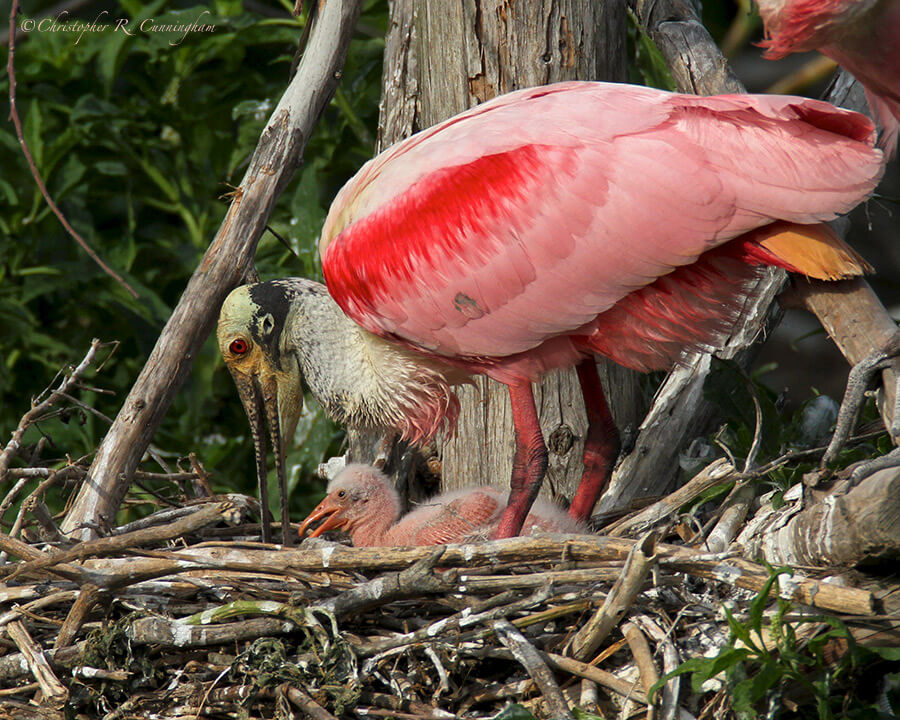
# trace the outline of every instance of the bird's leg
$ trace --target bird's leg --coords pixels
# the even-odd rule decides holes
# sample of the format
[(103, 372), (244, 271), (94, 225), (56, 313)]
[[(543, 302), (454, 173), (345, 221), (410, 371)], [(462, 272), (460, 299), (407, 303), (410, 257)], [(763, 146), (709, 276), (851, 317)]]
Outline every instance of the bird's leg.
[(519, 533), (540, 488), (547, 466), (548, 457), (540, 426), (531, 385), (527, 380), (509, 386), (516, 445), (508, 504), (501, 517), (493, 538), (514, 537)]
[[(836, 460), (839, 453), (847, 441), (854, 426), (865, 397), (866, 392), (878, 372), (887, 368), (900, 356), (900, 331), (894, 333), (882, 347), (859, 362), (850, 371), (845, 392), (837, 419), (834, 433), (821, 462), (823, 468)], [(880, 469), (900, 465), (900, 447), (886, 455), (859, 466), (852, 474), (852, 482), (858, 482)], [(887, 416), (891, 421), (888, 430), (893, 439), (900, 436), (900, 391), (893, 398), (894, 404), (893, 410)]]
[(571, 502), (568, 513), (570, 517), (583, 522), (589, 522), (593, 508), (608, 482), (620, 449), (620, 439), (598, 375), (595, 358), (590, 357), (578, 364), (576, 368), (584, 399), (588, 421), (588, 425), (584, 451), (584, 469), (582, 479)]

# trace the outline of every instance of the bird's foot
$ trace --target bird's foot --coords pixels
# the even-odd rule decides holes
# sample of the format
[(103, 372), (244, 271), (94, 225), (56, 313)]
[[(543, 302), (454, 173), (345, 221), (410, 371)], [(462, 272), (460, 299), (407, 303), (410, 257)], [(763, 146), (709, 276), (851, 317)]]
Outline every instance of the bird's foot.
[[(893, 408), (884, 416), (889, 418), (888, 431), (893, 439), (900, 437), (900, 357), (900, 331), (896, 331), (881, 347), (854, 366), (848, 375), (847, 385), (836, 422), (834, 434), (823, 456), (819, 470), (808, 475), (805, 479), (808, 484), (814, 485), (830, 476), (831, 472), (828, 468), (837, 458), (840, 451), (847, 442), (855, 424), (860, 410), (865, 401), (867, 392), (877, 373), (894, 365), (894, 393), (887, 393), (890, 398), (892, 394)], [(900, 465), (900, 455), (896, 449), (889, 454), (858, 466), (850, 477), (855, 484), (881, 468)]]

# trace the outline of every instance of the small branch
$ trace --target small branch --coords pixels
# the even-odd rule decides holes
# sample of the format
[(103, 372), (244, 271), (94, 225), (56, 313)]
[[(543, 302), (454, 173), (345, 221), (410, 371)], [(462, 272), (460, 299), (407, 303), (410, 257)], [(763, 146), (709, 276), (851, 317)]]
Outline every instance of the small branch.
[(659, 678), (659, 673), (653, 660), (652, 653), (646, 638), (638, 626), (629, 621), (622, 625), (622, 632), (631, 651), (638, 669), (642, 687), (647, 695)]
[(693, 500), (707, 490), (718, 485), (736, 481), (740, 476), (732, 465), (722, 458), (707, 466), (691, 480), (665, 497), (635, 514), (627, 516), (611, 524), (604, 529), (605, 534), (616, 537), (630, 536), (640, 532), (645, 532), (676, 512), (687, 503)]
[(282, 690), (289, 701), (302, 711), (303, 715), (310, 720), (337, 720), (337, 718), (316, 702), (307, 694), (298, 688), (291, 685), (286, 684), (282, 686)]
[(140, 296), (116, 271), (109, 267), (71, 225), (53, 200), (48, 191), (25, 140), (22, 124), (17, 109), (16, 82), (14, 60), (16, 40), (16, 22), (19, 9), (18, 0), (12, 0), (10, 15), (9, 36), (9, 44), (7, 66), (9, 83), (10, 118), (14, 125), (19, 143), (38, 188), (50, 208), (57, 217), (65, 229), (76, 241), (95, 263), (108, 275), (117, 281), (136, 300)]
[(65, 686), (58, 680), (42, 650), (32, 639), (25, 626), (21, 621), (17, 620), (8, 623), (7, 632), (22, 654), (32, 675), (39, 684), (44, 697), (44, 702), (54, 707), (61, 708), (66, 704), (69, 694)]
[(140, 529), (130, 533), (83, 542), (74, 548), (49, 557), (20, 564), (6, 579), (9, 580), (20, 575), (28, 574), (74, 560), (82, 561), (86, 558), (109, 554), (128, 549), (140, 547), (149, 544), (158, 544), (188, 534), (219, 520), (233, 509), (233, 505), (230, 501), (202, 506), (190, 515), (165, 526)]
[(493, 622), (493, 628), (503, 645), (509, 649), (513, 656), (526, 670), (541, 692), (548, 707), (549, 716), (554, 719), (561, 718), (572, 718), (568, 705), (550, 670), (539, 653), (514, 626), (504, 619), (498, 619)]
[(573, 637), (569, 646), (570, 654), (579, 659), (585, 659), (594, 652), (617, 624), (634, 602), (656, 560), (656, 536), (650, 532), (635, 544), (626, 561), (620, 577), (616, 581), (606, 598), (603, 605), (597, 612)]
[[(0, 484), (4, 483), (11, 461), (21, 448), (22, 439), (27, 429), (34, 423), (66, 394), (70, 391), (94, 360), (97, 350), (104, 345), (99, 340), (94, 339), (89, 350), (81, 362), (71, 372), (44, 400), (40, 400), (41, 396), (47, 395), (49, 387), (32, 403), (32, 407), (22, 418), (12, 437), (0, 455)], [(0, 504), (0, 518), (15, 500), (16, 495), (20, 488), (18, 483)]]

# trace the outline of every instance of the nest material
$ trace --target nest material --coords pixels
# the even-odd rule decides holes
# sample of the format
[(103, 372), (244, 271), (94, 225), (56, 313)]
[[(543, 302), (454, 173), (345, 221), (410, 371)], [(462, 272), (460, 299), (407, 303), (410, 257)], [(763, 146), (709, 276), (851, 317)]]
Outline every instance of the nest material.
[[(593, 536), (538, 536), (464, 546), (409, 548), (354, 548), (325, 541), (307, 541), (294, 550), (246, 541), (247, 526), (222, 527), (236, 522), (252, 502), (240, 496), (197, 503), (173, 521), (171, 509), (145, 520), (142, 527), (58, 551), (0, 536), (0, 549), (21, 559), (1, 567), (0, 620), (4, 635), (0, 663), (0, 717), (179, 718), (216, 718), (378, 716), (427, 718), (492, 717), (515, 701), (540, 717), (567, 717), (574, 706), (625, 716), (648, 709), (647, 689), (684, 660), (722, 646), (729, 640), (723, 602), (747, 599), (774, 586), (767, 568), (729, 555), (706, 555), (687, 548), (658, 543), (652, 533), (638, 540)], [(865, 619), (877, 611), (873, 593), (793, 575), (779, 590), (799, 605)], [(680, 678), (672, 678), (653, 699), (658, 717), (673, 717), (678, 708)], [(701, 695), (695, 695), (691, 711), (702, 713)]]

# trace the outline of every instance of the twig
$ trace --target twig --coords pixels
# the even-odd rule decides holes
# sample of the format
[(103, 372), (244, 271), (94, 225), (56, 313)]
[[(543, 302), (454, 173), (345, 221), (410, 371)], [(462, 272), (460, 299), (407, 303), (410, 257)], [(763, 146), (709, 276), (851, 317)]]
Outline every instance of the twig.
[(616, 581), (599, 610), (573, 637), (569, 645), (570, 652), (575, 658), (583, 660), (596, 650), (629, 609), (640, 591), (646, 578), (656, 561), (656, 535), (650, 532), (636, 543), (626, 561), (620, 577)]
[[(668, 674), (674, 671), (680, 663), (680, 658), (678, 652), (669, 636), (652, 618), (644, 615), (635, 615), (630, 620), (636, 624), (657, 643), (657, 650), (662, 649), (664, 674)], [(674, 720), (679, 713), (678, 700), (681, 681), (681, 677), (673, 677), (668, 680), (663, 688), (659, 720)]]
[[(651, 651), (646, 638), (640, 629), (631, 622), (625, 622), (622, 627), (622, 632), (633, 655), (644, 691), (647, 695), (659, 678), (659, 673), (654, 663)], [(648, 709), (648, 720), (654, 715), (652, 704)]]
[(337, 718), (316, 702), (307, 694), (296, 687), (286, 684), (282, 686), (285, 696), (311, 720), (337, 720)]
[(9, 42), (7, 68), (9, 84), (10, 118), (14, 124), (18, 140), (31, 172), (42, 195), (50, 208), (57, 217), (65, 229), (100, 268), (108, 275), (117, 281), (135, 299), (139, 298), (138, 294), (117, 272), (107, 265), (81, 236), (74, 229), (60, 210), (50, 195), (37, 167), (25, 140), (22, 125), (17, 108), (15, 66), (14, 62), (16, 39), (16, 22), (19, 9), (19, 0), (12, 0), (9, 23)]
[(711, 463), (687, 483), (665, 497), (635, 514), (622, 518), (603, 529), (606, 534), (616, 537), (623, 537), (648, 530), (712, 487), (737, 480), (740, 476), (732, 465), (722, 458)]
[(550, 717), (554, 719), (559, 718), (572, 718), (568, 705), (550, 671), (540, 654), (526, 639), (520, 632), (505, 619), (498, 619), (493, 622), (493, 627), (503, 645), (509, 649), (513, 656), (526, 670), (541, 692), (548, 707)]
[(26, 661), (31, 673), (39, 684), (46, 701), (53, 706), (61, 708), (68, 701), (69, 694), (66, 688), (55, 675), (41, 649), (33, 640), (22, 622), (17, 619), (8, 624), (6, 630), (10, 637), (16, 644)]
[(57, 635), (53, 648), (57, 650), (70, 645), (81, 628), (88, 614), (98, 600), (103, 596), (99, 588), (89, 583), (82, 587), (64, 622)]
[(195, 531), (220, 519), (235, 507), (231, 502), (222, 502), (203, 506), (190, 515), (165, 526), (140, 529), (127, 534), (97, 539), (79, 544), (74, 548), (43, 559), (30, 561), (19, 565), (7, 579), (45, 569), (74, 560), (83, 560), (87, 558), (111, 553), (148, 544), (165, 542)]
[[(47, 399), (33, 401), (31, 409), (22, 417), (10, 440), (0, 455), (0, 485), (4, 482), (11, 462), (20, 449), (23, 436), (28, 428), (33, 424), (60, 399), (61, 394), (68, 393), (92, 363), (98, 349), (104, 345), (99, 340), (93, 339), (89, 350), (78, 366), (73, 369), (69, 375), (62, 380), (56, 389), (51, 392), (49, 387), (40, 395), (48, 395)], [(14, 501), (20, 487), (18, 483), (0, 504), (0, 517)]]

